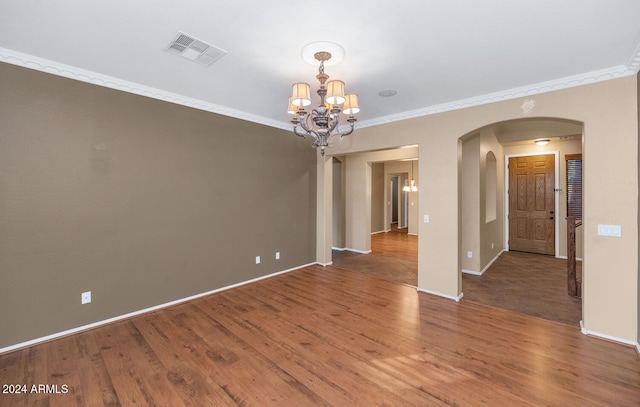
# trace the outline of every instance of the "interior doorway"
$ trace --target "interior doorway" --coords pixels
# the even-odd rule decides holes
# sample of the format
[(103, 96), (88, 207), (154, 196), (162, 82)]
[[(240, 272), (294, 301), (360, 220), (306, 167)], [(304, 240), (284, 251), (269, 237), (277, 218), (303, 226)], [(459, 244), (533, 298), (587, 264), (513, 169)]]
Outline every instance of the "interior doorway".
[[(389, 189), (390, 195), (390, 217), (391, 225), (396, 224), (398, 227), (399, 217), (399, 194), (398, 189), (400, 182), (398, 175), (390, 175), (390, 185)], [(392, 229), (389, 226), (388, 229)]]
[[(583, 124), (575, 121), (550, 118), (527, 118), (492, 124), (469, 133), (461, 138), (460, 185), (460, 223), (461, 227), (459, 261), (464, 300), (475, 301), (506, 308), (520, 306), (518, 311), (577, 325), (581, 315), (581, 299), (570, 296), (567, 289), (567, 257), (569, 253), (567, 239), (567, 169), (566, 158), (583, 152)], [(577, 229), (575, 246), (579, 268), (583, 256), (582, 229)]]
[[(388, 177), (388, 190), (386, 200), (388, 204), (389, 211), (385, 226), (385, 230), (388, 231), (400, 229), (407, 229), (409, 226), (409, 194), (403, 190), (404, 186), (408, 185), (408, 173), (391, 173)], [(396, 164), (386, 163), (386, 165), (394, 165)]]

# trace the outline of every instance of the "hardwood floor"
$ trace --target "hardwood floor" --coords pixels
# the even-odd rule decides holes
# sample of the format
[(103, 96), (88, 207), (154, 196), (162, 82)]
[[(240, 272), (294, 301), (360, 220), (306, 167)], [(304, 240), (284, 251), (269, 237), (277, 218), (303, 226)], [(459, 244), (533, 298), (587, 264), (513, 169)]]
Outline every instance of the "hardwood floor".
[(333, 251), (333, 264), (337, 267), (360, 272), (386, 280), (413, 286), (417, 286), (418, 237), (414, 235), (408, 235), (406, 227), (402, 229), (394, 229), (390, 232), (373, 234), (371, 238), (371, 253), (366, 255), (347, 251)]
[(637, 406), (640, 399), (640, 361), (633, 348), (582, 335), (577, 328), (472, 302), (456, 302), (416, 291), (413, 287), (330, 266), (313, 266), (168, 308), (0, 356), (0, 384), (45, 384), (69, 387), (67, 394), (0, 394), (1, 406), (428, 406)]
[[(567, 296), (566, 269), (566, 260), (548, 256), (517, 252), (506, 252), (481, 276), (462, 274), (463, 301), (473, 301), (555, 321), (577, 326), (582, 318), (581, 299)], [(418, 237), (406, 234), (406, 228), (372, 235), (371, 240), (372, 252), (367, 255), (350, 252), (333, 251), (333, 262), (334, 266), (363, 273), (390, 281), (417, 286), (417, 261)], [(578, 262), (578, 274), (581, 275), (581, 262)]]

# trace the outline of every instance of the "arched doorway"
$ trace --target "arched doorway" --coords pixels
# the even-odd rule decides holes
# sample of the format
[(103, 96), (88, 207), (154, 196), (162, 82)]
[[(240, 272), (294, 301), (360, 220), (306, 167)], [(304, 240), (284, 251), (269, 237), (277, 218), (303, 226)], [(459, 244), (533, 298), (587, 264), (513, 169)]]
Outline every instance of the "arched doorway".
[[(534, 118), (495, 123), (469, 133), (461, 138), (460, 189), (460, 222), (461, 226), (459, 262), (462, 275), (464, 298), (578, 326), (581, 317), (582, 300), (568, 296), (566, 286), (567, 228), (565, 219), (567, 215), (567, 169), (565, 157), (582, 152), (582, 124), (574, 121), (550, 118)], [(577, 231), (577, 258), (582, 259), (582, 229)], [(534, 144), (541, 139), (548, 141), (543, 145)], [(527, 219), (528, 207), (534, 215)], [(516, 254), (516, 250), (528, 253)]]

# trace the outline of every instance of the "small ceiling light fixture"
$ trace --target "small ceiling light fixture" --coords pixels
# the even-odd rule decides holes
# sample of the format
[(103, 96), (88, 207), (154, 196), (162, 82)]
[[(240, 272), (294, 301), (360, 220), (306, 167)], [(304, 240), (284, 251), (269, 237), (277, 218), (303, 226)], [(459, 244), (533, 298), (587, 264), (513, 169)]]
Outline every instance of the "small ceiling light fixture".
[[(344, 94), (344, 81), (334, 80), (327, 82), (330, 76), (324, 73), (324, 64), (331, 59), (331, 53), (324, 51), (319, 51), (314, 54), (315, 59), (320, 63), (319, 72), (316, 77), (320, 83), (317, 93), (320, 97), (320, 101), (317, 107), (308, 112), (304, 109), (311, 104), (310, 85), (302, 82), (293, 84), (292, 95), (289, 99), (288, 113), (295, 115), (291, 121), (294, 126), (292, 131), (300, 137), (311, 136), (314, 140), (311, 147), (316, 148), (320, 147), (322, 156), (324, 156), (325, 148), (329, 146), (329, 138), (334, 135), (345, 136), (351, 134), (354, 129), (354, 123), (358, 120), (353, 116), (360, 111), (358, 104), (358, 98), (356, 94)], [(339, 116), (341, 112), (349, 116), (346, 121), (350, 124), (350, 128), (343, 132), (332, 133), (339, 124)]]
[(387, 89), (389, 90), (383, 90), (379, 92), (378, 93), (379, 96), (384, 97), (391, 97), (396, 95), (397, 93), (397, 91), (392, 89)]
[(551, 141), (548, 139), (537, 139), (539, 140), (535, 140), (534, 143), (539, 146), (543, 146), (549, 143)]
[(411, 176), (410, 185), (406, 185), (403, 187), (403, 191), (406, 192), (416, 192), (418, 189), (414, 178), (413, 177), (413, 164), (415, 160), (412, 160), (411, 165)]

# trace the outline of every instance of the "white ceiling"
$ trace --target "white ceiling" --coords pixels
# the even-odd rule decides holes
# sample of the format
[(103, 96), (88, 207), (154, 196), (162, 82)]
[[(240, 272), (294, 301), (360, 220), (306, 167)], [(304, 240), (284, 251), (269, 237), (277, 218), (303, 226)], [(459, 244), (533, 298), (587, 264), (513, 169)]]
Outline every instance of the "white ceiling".
[[(304, 81), (316, 86), (317, 67), (305, 63), (299, 55), (303, 46), (314, 41), (338, 42), (347, 52), (342, 62), (325, 70), (333, 78), (345, 80), (348, 93), (358, 93), (362, 110), (358, 117), (361, 126), (383, 122), (633, 74), (640, 68), (640, 0), (402, 0), (398, 1), (360, 0), (341, 1), (193, 0), (168, 1), (0, 0), (0, 60), (172, 101), (275, 126), (289, 128), (286, 104), (293, 82)], [(163, 51), (180, 30), (229, 52), (208, 68)], [(396, 97), (380, 98), (378, 91), (396, 89)]]

